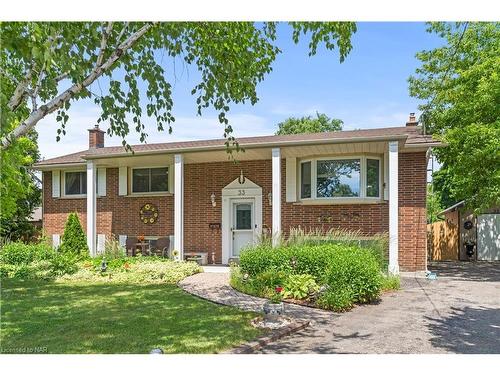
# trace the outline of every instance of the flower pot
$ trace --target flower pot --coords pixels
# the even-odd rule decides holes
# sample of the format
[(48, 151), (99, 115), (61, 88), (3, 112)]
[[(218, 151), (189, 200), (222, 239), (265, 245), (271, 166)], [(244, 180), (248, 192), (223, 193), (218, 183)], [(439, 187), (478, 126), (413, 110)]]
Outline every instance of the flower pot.
[(264, 302), (263, 310), (265, 315), (265, 319), (273, 321), (278, 320), (278, 318), (282, 316), (284, 312), (284, 306), (283, 302), (278, 303), (266, 302), (265, 304)]

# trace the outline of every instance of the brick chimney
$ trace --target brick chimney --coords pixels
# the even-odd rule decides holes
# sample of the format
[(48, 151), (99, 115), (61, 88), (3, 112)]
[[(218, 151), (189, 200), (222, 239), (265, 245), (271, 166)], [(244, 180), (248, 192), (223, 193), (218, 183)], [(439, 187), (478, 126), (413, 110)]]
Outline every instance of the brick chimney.
[(100, 148), (104, 147), (104, 134), (105, 132), (100, 129), (98, 124), (94, 126), (96, 127), (89, 129), (88, 128), (89, 134), (89, 148)]
[(417, 120), (414, 112), (413, 112), (409, 114), (409, 120), (410, 121), (406, 122), (406, 126), (416, 126), (418, 125), (418, 121)]

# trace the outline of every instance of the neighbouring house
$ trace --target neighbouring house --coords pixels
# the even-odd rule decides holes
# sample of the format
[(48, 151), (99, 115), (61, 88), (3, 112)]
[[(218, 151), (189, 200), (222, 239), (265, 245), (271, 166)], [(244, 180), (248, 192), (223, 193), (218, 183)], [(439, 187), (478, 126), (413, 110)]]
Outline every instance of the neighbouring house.
[[(430, 225), (431, 260), (484, 260), (489, 261), (500, 260), (500, 207), (492, 207), (477, 214), (465, 208), (465, 201), (461, 201), (447, 208), (437, 215), (444, 217), (444, 220)], [(474, 251), (467, 254), (467, 246)]]
[(202, 253), (209, 262), (225, 264), (232, 258), (237, 258), (242, 247), (254, 241), (266, 231), (276, 241), (282, 236), (287, 236), (291, 228), (320, 229), (340, 228), (360, 231), (365, 237), (387, 232), (389, 236), (389, 265), (391, 272), (426, 270), (426, 173), (429, 149), (442, 144), (422, 132), (413, 114), (406, 126), (374, 129), (310, 134), (250, 137), (237, 139), (246, 152), (234, 154), (238, 162), (229, 161), (224, 139), (135, 145), (131, 154), (120, 147), (104, 147), (104, 132), (97, 127), (89, 129), (89, 149), (75, 153), (42, 161), (35, 166), (43, 172), (43, 225), (48, 236), (58, 245), (68, 213), (76, 211), (86, 230), (91, 254), (95, 255), (103, 250), (105, 239), (113, 235), (124, 245), (128, 238), (144, 237), (150, 243), (168, 236), (174, 255), (182, 260), (187, 253)]

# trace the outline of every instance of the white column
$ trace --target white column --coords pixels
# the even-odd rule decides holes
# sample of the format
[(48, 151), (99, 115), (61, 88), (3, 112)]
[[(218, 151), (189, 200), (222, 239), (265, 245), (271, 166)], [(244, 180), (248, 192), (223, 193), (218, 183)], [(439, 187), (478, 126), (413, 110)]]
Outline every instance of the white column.
[(96, 168), (94, 162), (89, 161), (86, 168), (87, 170), (86, 176), (87, 180), (87, 193), (86, 197), (87, 203), (87, 242), (89, 249), (90, 255), (94, 257), (97, 253), (96, 224)]
[(398, 197), (398, 141), (389, 142), (389, 153), (388, 157), (389, 167), (389, 272), (393, 274), (399, 274), (398, 251), (399, 249), (398, 238), (399, 208)]
[(174, 250), (178, 250), (177, 260), (183, 260), (183, 225), (184, 215), (183, 211), (184, 207), (184, 186), (183, 165), (184, 163), (182, 154), (176, 154), (174, 157)]
[(281, 230), (281, 154), (279, 148), (273, 148), (272, 151), (272, 240), (273, 246), (277, 246), (280, 242)]

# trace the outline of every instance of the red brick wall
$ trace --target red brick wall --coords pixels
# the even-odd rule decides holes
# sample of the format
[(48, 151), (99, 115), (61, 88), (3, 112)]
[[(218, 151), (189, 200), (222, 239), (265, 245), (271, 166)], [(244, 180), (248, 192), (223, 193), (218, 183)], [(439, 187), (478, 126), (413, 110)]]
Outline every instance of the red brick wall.
[[(107, 168), (106, 189), (106, 197), (97, 197), (97, 233), (109, 235), (114, 234), (118, 240), (118, 235), (137, 235), (164, 236), (173, 234), (173, 196), (126, 197), (118, 195), (118, 168)], [(69, 212), (76, 211), (85, 230), (86, 230), (86, 198), (73, 199), (63, 198), (52, 198), (51, 172), (43, 172), (44, 203), (44, 228), (49, 238), (54, 234), (63, 234), (64, 226)], [(155, 204), (159, 211), (159, 219), (153, 224), (144, 224), (139, 217), (140, 208), (147, 203)]]
[(420, 152), (416, 153), (399, 153), (399, 262), (401, 270), (406, 271), (425, 270), (426, 265), (426, 187), (427, 165), (425, 152)]
[[(216, 252), (216, 261), (221, 263), (221, 229), (209, 229), (209, 223), (221, 223), (221, 195), (223, 187), (237, 178), (242, 170), (245, 176), (263, 188), (263, 227), (272, 228), (272, 212), (267, 197), (272, 188), (271, 160), (257, 160), (238, 163), (226, 162), (195, 164), (184, 165), (185, 178), (184, 187), (185, 191), (184, 236), (185, 251), (207, 251), (210, 257), (212, 252)], [(173, 234), (173, 196), (149, 197), (126, 197), (118, 196), (118, 168), (107, 168), (107, 197), (97, 198), (97, 232), (106, 234), (147, 235), (166, 235)], [(426, 164), (425, 153), (399, 154), (399, 197), (400, 211), (399, 242), (400, 246), (399, 255), (401, 269), (410, 271), (425, 269), (426, 250), (425, 211), (426, 187)], [(342, 228), (361, 231), (365, 236), (388, 231), (388, 203), (370, 204), (324, 205), (300, 205), (285, 202), (285, 160), (282, 160), (282, 229), (285, 236), (291, 227), (316, 228), (328, 229), (333, 228)], [(44, 226), (49, 237), (54, 233), (62, 233), (68, 212), (77, 211), (85, 228), (86, 199), (59, 199), (51, 197), (51, 173), (43, 173), (45, 202), (44, 211)], [(156, 224), (149, 225), (143, 224), (139, 219), (139, 208), (146, 203), (153, 203), (160, 209), (160, 217)], [(213, 192), (216, 197), (216, 208), (212, 207), (210, 197)]]
[[(197, 164), (188, 164), (184, 165), (185, 180), (184, 187), (185, 191), (184, 242), (185, 251), (208, 251), (210, 260), (212, 251), (216, 253), (216, 262), (220, 263), (222, 256), (221, 246), (222, 242), (221, 230), (208, 228), (210, 223), (222, 223), (222, 204), (221, 199), (222, 189), (240, 175), (240, 171), (243, 170), (244, 175), (262, 188), (263, 198), (263, 204), (262, 221), (263, 227), (272, 228), (272, 213), (266, 196), (272, 189), (271, 160), (257, 160), (255, 161), (246, 161), (235, 164), (231, 162), (224, 162)], [(216, 208), (212, 207), (210, 196), (213, 192), (216, 197)]]

